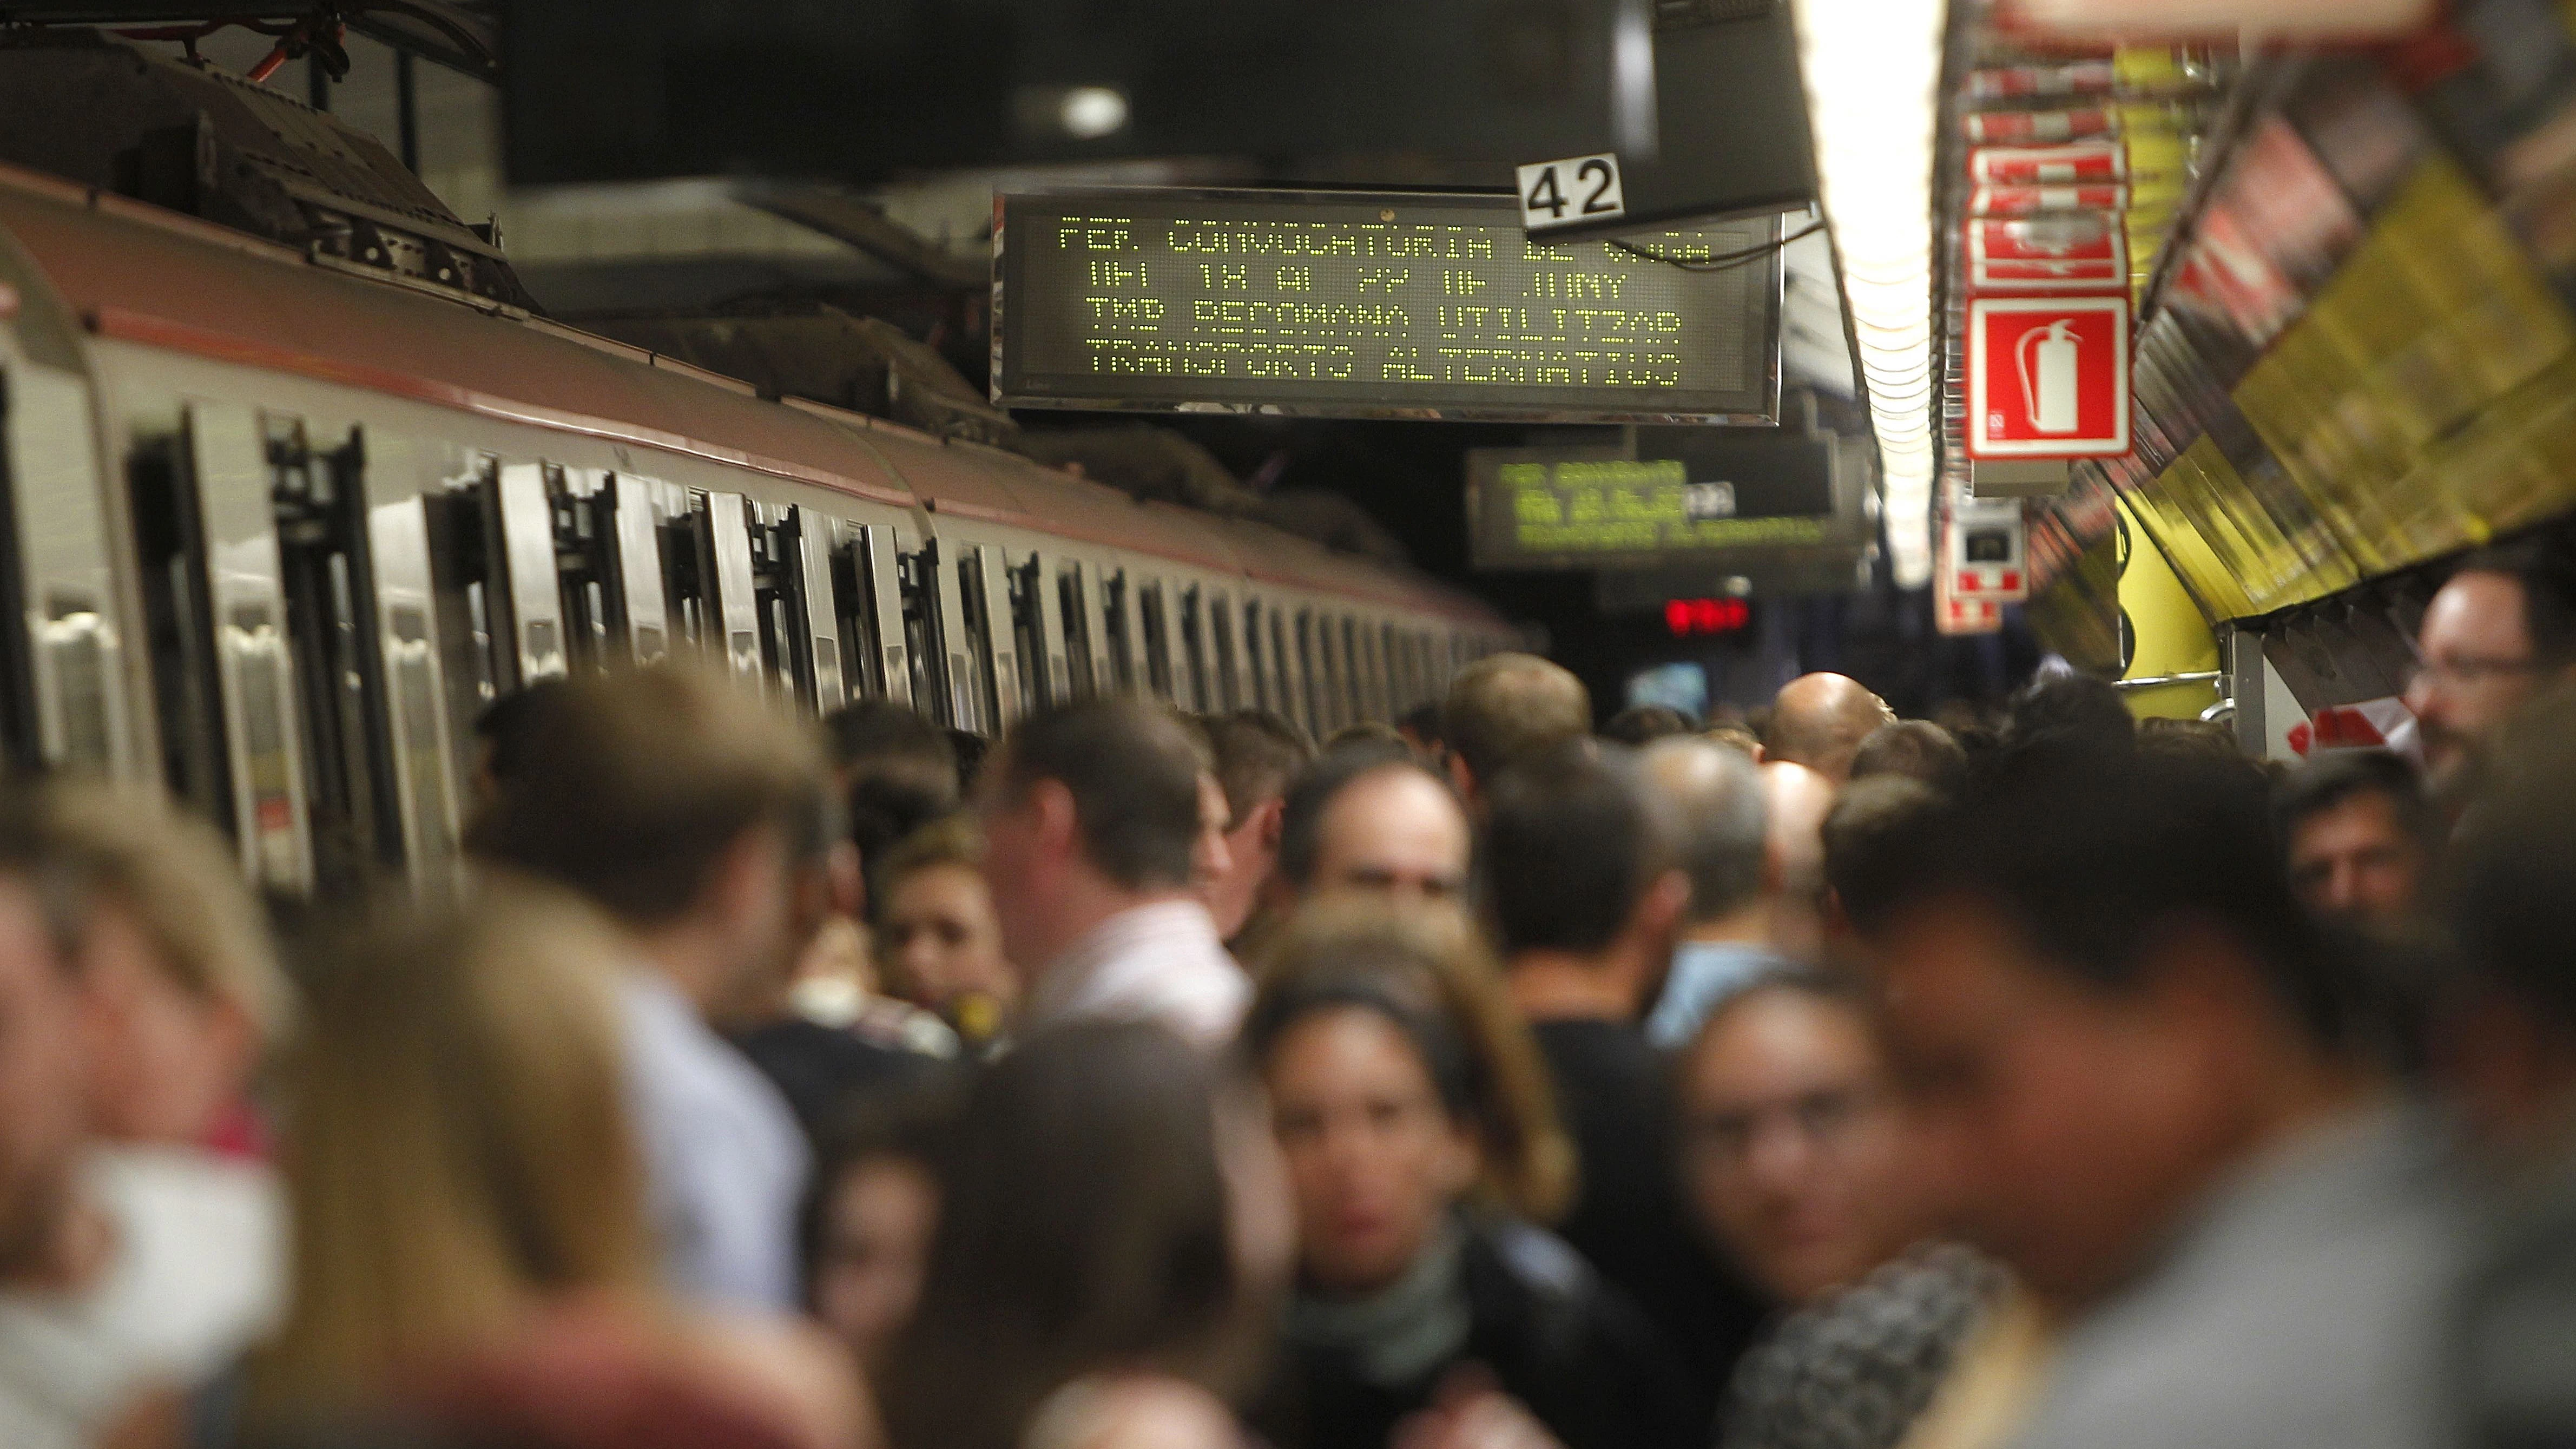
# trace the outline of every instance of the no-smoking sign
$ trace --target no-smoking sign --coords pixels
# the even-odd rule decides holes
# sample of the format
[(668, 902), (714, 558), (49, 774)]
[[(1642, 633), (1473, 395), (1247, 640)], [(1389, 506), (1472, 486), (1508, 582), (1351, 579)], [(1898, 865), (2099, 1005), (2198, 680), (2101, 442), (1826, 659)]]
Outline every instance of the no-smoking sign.
[(2130, 450), (2130, 307), (2126, 297), (2055, 297), (2047, 298), (1980, 298), (1968, 304), (1968, 453), (1974, 459), (2122, 456)]

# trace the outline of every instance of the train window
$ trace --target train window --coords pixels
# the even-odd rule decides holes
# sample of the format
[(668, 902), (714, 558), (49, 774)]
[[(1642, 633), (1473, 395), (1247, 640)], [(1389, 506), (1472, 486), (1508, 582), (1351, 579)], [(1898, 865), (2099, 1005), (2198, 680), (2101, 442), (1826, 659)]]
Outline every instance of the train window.
[(1050, 698), (1062, 696), (1066, 689), (1066, 668), (1060, 627), (1052, 629), (1043, 557), (1032, 554), (1025, 563), (1003, 568), (1010, 608), (1012, 642), (1019, 665), (1021, 714), (1034, 711)]
[(817, 616), (810, 608), (806, 563), (797, 510), (785, 505), (766, 505), (746, 500), (743, 506), (749, 564), (750, 587), (759, 660), (765, 680), (781, 697), (813, 710), (822, 708), (818, 677), (828, 673), (837, 704), (839, 664), (836, 635), (828, 613)]
[(1166, 701), (1174, 701), (1173, 665), (1166, 607), (1166, 591), (1159, 580), (1145, 582), (1139, 593), (1141, 607), (1147, 681), (1154, 696)]
[(665, 596), (675, 642), (702, 648), (711, 647), (714, 639), (712, 570), (709, 557), (708, 520), (702, 496), (691, 494), (675, 515), (658, 524), (658, 541)]
[(1248, 703), (1238, 683), (1236, 638), (1232, 603), (1224, 594), (1212, 595), (1208, 610), (1213, 642), (1213, 665), (1215, 681), (1213, 708), (1231, 712)]
[(1067, 561), (1056, 571), (1056, 590), (1067, 665), (1064, 681), (1074, 698), (1091, 698), (1102, 691), (1095, 672), (1094, 642), (1082, 569), (1078, 563)]
[(1120, 692), (1140, 691), (1136, 661), (1139, 648), (1137, 621), (1142, 611), (1125, 569), (1103, 575), (1103, 622), (1116, 690)]
[[(914, 700), (911, 660), (919, 656), (903, 642), (904, 617), (901, 572), (892, 529), (883, 525), (861, 525), (839, 521), (829, 528), (838, 543), (830, 550), (828, 579), (847, 689), (852, 696)], [(809, 547), (815, 547), (822, 521), (809, 515)]]
[(1296, 619), (1298, 673), (1304, 684), (1303, 694), (1308, 726), (1319, 742), (1336, 727), (1328, 702), (1329, 687), (1317, 622), (1312, 610), (1300, 609)]
[[(1274, 605), (1268, 611), (1268, 628), (1273, 685), (1273, 709), (1292, 720), (1306, 721), (1306, 712), (1293, 643), (1293, 625), (1290, 617)], [(1311, 722), (1304, 724), (1311, 732)]]
[(1176, 697), (1185, 709), (1203, 713), (1216, 707), (1215, 692), (1209, 676), (1205, 621), (1202, 616), (1202, 590), (1194, 585), (1179, 590), (1179, 648), (1176, 652)]
[(958, 617), (954, 583), (940, 566), (939, 544), (931, 539), (914, 552), (899, 556), (904, 627), (916, 708), (939, 722), (965, 727), (963, 695), (951, 689), (952, 681), (965, 676), (963, 654), (951, 654), (948, 637)]
[(327, 895), (354, 895), (403, 861), (402, 829), (363, 498), (365, 455), (362, 433), (337, 450), (315, 453), (299, 420), (269, 416), (264, 422), (267, 480), (276, 522), (290, 672), (298, 699), (313, 883)]
[[(128, 470), (143, 607), (144, 639), (163, 751), (162, 778), (174, 797), (189, 802), (205, 817), (232, 826), (231, 796), (214, 656), (201, 521), (182, 437), (139, 445), (129, 457)], [(13, 546), (8, 557), (12, 566), (19, 558)]]
[(1268, 665), (1269, 652), (1265, 644), (1265, 617), (1260, 600), (1254, 597), (1246, 597), (1241, 603), (1242, 677), (1243, 683), (1241, 697), (1250, 708), (1267, 710), (1274, 709)]
[(1378, 705), (1374, 663), (1367, 649), (1365, 632), (1351, 616), (1343, 615), (1339, 622), (1342, 653), (1347, 675), (1347, 692), (1355, 718), (1372, 719), (1383, 714)]
[(552, 531), (567, 655), (571, 666), (596, 669), (605, 665), (626, 630), (616, 553), (617, 540), (608, 495), (595, 479), (570, 475), (562, 468), (547, 464), (542, 471)]

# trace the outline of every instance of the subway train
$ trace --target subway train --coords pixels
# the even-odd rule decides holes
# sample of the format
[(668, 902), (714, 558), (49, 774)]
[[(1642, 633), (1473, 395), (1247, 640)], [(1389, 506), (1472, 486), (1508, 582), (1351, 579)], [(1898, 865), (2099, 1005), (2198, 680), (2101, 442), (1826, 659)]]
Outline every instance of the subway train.
[(432, 890), (452, 875), (477, 715), (492, 699), (550, 674), (697, 653), (749, 687), (813, 713), (862, 697), (902, 700), (946, 725), (991, 735), (1040, 702), (1132, 690), (1194, 710), (1266, 706), (1322, 732), (1432, 700), (1458, 666), (1516, 641), (1505, 622), (1463, 593), (1251, 523), (1150, 503), (1007, 453), (792, 399), (764, 401), (747, 385), (551, 322), (438, 276), (437, 258), (352, 260), (278, 244), (36, 172), (0, 166), (0, 587), (25, 627), (0, 631), (0, 730), (13, 765), (160, 782), (231, 831), (251, 878), (279, 893), (338, 895), (391, 879)]

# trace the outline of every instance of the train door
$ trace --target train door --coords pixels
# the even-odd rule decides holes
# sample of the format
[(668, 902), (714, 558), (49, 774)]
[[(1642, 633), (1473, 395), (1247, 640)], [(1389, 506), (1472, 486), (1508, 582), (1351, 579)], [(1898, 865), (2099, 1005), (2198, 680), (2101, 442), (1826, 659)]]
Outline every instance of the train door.
[(1112, 670), (1108, 660), (1096, 566), (1074, 557), (1054, 557), (1055, 589), (1068, 663), (1067, 679), (1074, 698), (1088, 699), (1111, 692)]
[(1103, 610), (1105, 634), (1113, 669), (1116, 692), (1145, 694), (1150, 686), (1145, 658), (1141, 575), (1122, 565), (1103, 568)]
[(943, 543), (936, 539), (925, 539), (917, 549), (899, 556), (905, 639), (912, 661), (916, 706), (933, 720), (947, 726), (980, 732), (973, 682), (976, 678), (963, 642), (961, 603), (955, 570), (943, 566)]
[(956, 688), (970, 696), (975, 723), (962, 726), (996, 738), (1018, 717), (1022, 700), (1018, 659), (1009, 617), (1009, 582), (1001, 548), (991, 544), (959, 543), (955, 568), (943, 580), (942, 604), (955, 603), (958, 625), (948, 641)]
[(1142, 579), (1136, 588), (1141, 616), (1146, 685), (1153, 696), (1166, 702), (1176, 701), (1169, 596), (1163, 581), (1159, 577)]
[(1235, 629), (1235, 612), (1232, 598), (1225, 592), (1212, 591), (1207, 596), (1206, 625), (1211, 648), (1211, 709), (1231, 712), (1248, 704), (1247, 694), (1239, 683), (1239, 641)]
[(616, 607), (625, 619), (624, 656), (640, 664), (667, 658), (673, 632), (661, 558), (660, 527), (668, 485), (634, 475), (612, 474), (598, 496), (609, 517), (608, 530), (614, 541), (616, 568), (611, 585), (620, 596)]
[(132, 472), (146, 608), (171, 789), (228, 829), (249, 879), (267, 889), (302, 895), (313, 883), (293, 660), (287, 647), (288, 607), (277, 511), (272, 498), (267, 444), (258, 415), (245, 406), (199, 402), (186, 407), (181, 434), (168, 447), (139, 449)]
[(28, 359), (13, 361), (5, 345), (0, 348), (0, 503), (0, 606), (11, 610), (0, 651), (0, 723), (8, 763), (24, 768), (41, 766), (90, 775), (124, 775), (133, 761), (120, 637), (114, 625), (112, 577), (90, 386), (79, 374)]
[(1026, 703), (1030, 708), (1067, 702), (1074, 698), (1071, 644), (1062, 593), (1054, 581), (1058, 570), (1046, 551), (1033, 551), (1009, 572), (1015, 637), (1024, 668)]
[(547, 482), (548, 466), (538, 463), (513, 463), (500, 466), (494, 495), (504, 579), (497, 596), (507, 605), (500, 615), (508, 621), (497, 632), (516, 664), (515, 688), (568, 672), (563, 592), (558, 579), (552, 509)]
[(709, 599), (701, 643), (718, 658), (732, 679), (758, 687), (769, 677), (762, 649), (761, 613), (752, 555), (748, 507), (742, 495), (727, 491), (711, 491), (697, 495), (693, 501), (705, 519), (704, 542)]
[(316, 449), (299, 419), (268, 415), (262, 417), (265, 483), (273, 511), (287, 654), (302, 755), (312, 884), (321, 894), (350, 898), (403, 866), (405, 841), (364, 495), (367, 460), (364, 433), (355, 430), (339, 447)]
[(1262, 598), (1247, 590), (1242, 601), (1242, 635), (1242, 680), (1244, 684), (1244, 700), (1254, 709), (1278, 709), (1270, 700), (1270, 649), (1264, 629), (1270, 629), (1270, 618), (1262, 609)]
[[(389, 773), (403, 832), (403, 852), (416, 890), (438, 893), (454, 884), (462, 804), (454, 769), (455, 747), (450, 735), (450, 689), (438, 632), (440, 613), (431, 542), (429, 499), (417, 494), (378, 501), (378, 489), (368, 487), (368, 543), (375, 596), (389, 744), (394, 767)], [(391, 440), (379, 440), (378, 451), (400, 450)]]
[(1175, 598), (1174, 616), (1178, 625), (1174, 642), (1176, 700), (1187, 711), (1203, 713), (1215, 708), (1215, 694), (1209, 679), (1202, 587), (1195, 583), (1175, 583), (1167, 586)]
[(1312, 725), (1305, 696), (1304, 680), (1297, 653), (1297, 639), (1293, 608), (1273, 598), (1266, 612), (1275, 691), (1275, 709), (1283, 716), (1297, 723), (1311, 734)]
[(828, 607), (816, 608), (816, 599), (829, 600), (828, 584), (818, 589), (809, 567), (803, 520), (797, 507), (744, 500), (742, 507), (747, 557), (747, 583), (759, 671), (765, 691), (814, 713), (842, 703), (840, 647), (834, 615)]
[(829, 597), (838, 628), (846, 690), (854, 697), (887, 698), (906, 705), (914, 702), (912, 655), (905, 638), (899, 539), (892, 525), (821, 519), (809, 514), (806, 538), (810, 542), (828, 536)]

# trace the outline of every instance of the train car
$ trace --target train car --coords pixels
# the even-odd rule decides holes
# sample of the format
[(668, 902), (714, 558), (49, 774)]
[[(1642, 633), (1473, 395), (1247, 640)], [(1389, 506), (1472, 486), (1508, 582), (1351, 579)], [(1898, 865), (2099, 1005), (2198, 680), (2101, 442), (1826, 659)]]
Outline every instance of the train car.
[(0, 733), (13, 765), (162, 783), (229, 830), (253, 879), (278, 892), (338, 894), (391, 878), (432, 890), (452, 879), (478, 712), (500, 695), (552, 674), (696, 652), (763, 693), (816, 713), (862, 697), (902, 700), (947, 725), (990, 735), (1039, 703), (1114, 691), (1146, 694), (1189, 710), (1271, 707), (1318, 731), (1397, 714), (1437, 695), (1460, 664), (1515, 642), (1504, 622), (1464, 594), (1252, 524), (1150, 503), (1003, 452), (796, 400), (763, 401), (747, 385), (559, 325), (431, 276), (294, 249), (34, 172), (0, 167), (0, 591), (25, 624), (0, 633)]

